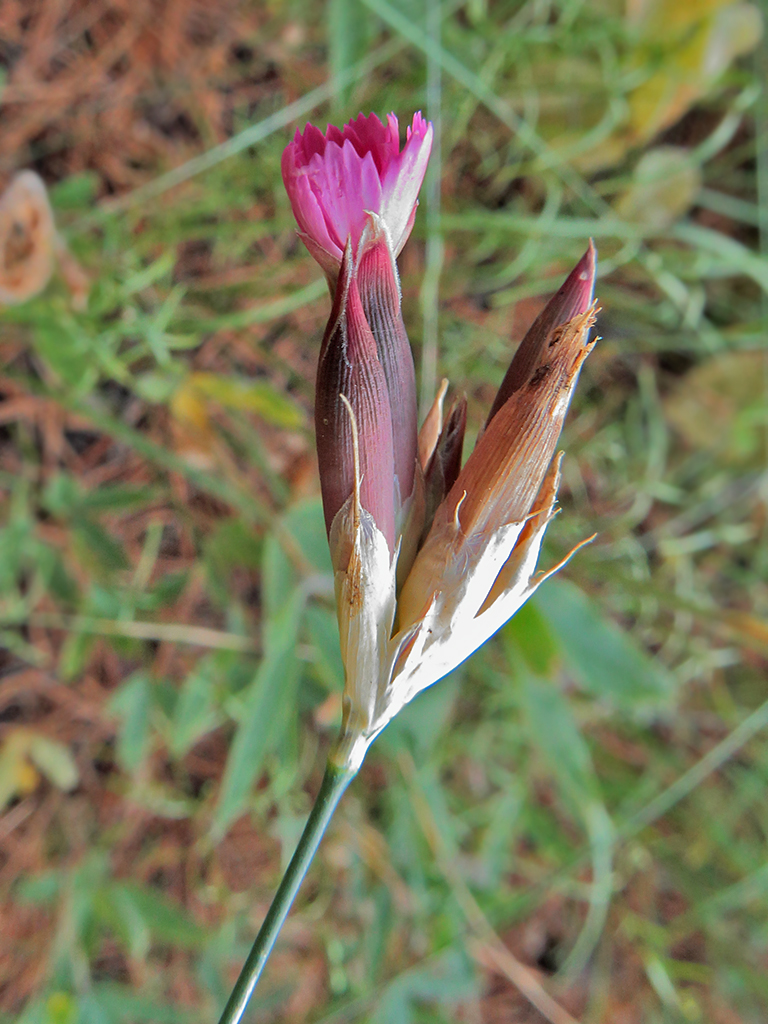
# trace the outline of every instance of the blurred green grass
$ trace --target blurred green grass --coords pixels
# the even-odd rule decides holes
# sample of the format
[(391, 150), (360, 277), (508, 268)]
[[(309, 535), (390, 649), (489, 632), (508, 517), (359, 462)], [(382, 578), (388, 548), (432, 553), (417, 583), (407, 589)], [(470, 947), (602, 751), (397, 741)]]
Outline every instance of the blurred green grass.
[[(768, 651), (765, 489), (767, 288), (765, 51), (752, 5), (671, 0), (625, 6), (610, 0), (446, 3), (332, 0), (325, 6), (296, 3), (259, 6), (268, 30), (244, 41), (243, 78), (273, 66), (270, 88), (233, 120), (232, 138), (175, 168), (154, 167), (137, 191), (104, 199), (97, 174), (65, 176), (51, 191), (61, 229), (94, 281), (88, 311), (76, 314), (58, 281), (39, 300), (0, 312), (6, 408), (1, 454), (0, 627), (5, 647), (0, 758), (5, 942), (0, 994), (7, 1019), (46, 1023), (215, 1020), (300, 830), (339, 714), (340, 664), (310, 431), (314, 364), (328, 309), (325, 287), (298, 241), (279, 175), (279, 157), (297, 118), (342, 122), (362, 110), (426, 113), (438, 126), (435, 158), (402, 268), (405, 313), (428, 401), (442, 373), (467, 394), (475, 431), (526, 325), (594, 235), (600, 252), (601, 341), (586, 365), (564, 437), (563, 511), (548, 534), (547, 565), (593, 531), (599, 536), (486, 648), (406, 710), (383, 734), (345, 800), (256, 1000), (253, 1020), (406, 1022), (543, 1020), (520, 993), (515, 964), (530, 964), (528, 996), (545, 989), (579, 1021), (762, 1021), (767, 1009), (765, 657)], [(43, 158), (32, 143), (18, 165)]]

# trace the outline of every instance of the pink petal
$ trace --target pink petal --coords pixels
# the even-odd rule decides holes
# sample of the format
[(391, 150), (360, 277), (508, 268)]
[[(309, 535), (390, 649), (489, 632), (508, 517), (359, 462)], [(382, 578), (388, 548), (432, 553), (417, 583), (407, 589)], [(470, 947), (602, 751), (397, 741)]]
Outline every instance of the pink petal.
[[(343, 254), (343, 246), (329, 233), (321, 204), (318, 197), (312, 188), (307, 173), (306, 165), (302, 162), (297, 163), (297, 151), (298, 143), (293, 143), (285, 149), (282, 160), (282, 172), (284, 182), (298, 226), (302, 234), (310, 238), (339, 265)], [(323, 160), (319, 154), (312, 159)]]
[(342, 146), (344, 141), (350, 141), (361, 158), (368, 153), (372, 155), (378, 174), (382, 175), (393, 156), (397, 156), (399, 149), (399, 137), (395, 119), (394, 150), (392, 148), (393, 140), (391, 124), (385, 126), (374, 113), (366, 116), (361, 113), (355, 120), (348, 123), (342, 130), (329, 126), (327, 138)]
[(315, 154), (323, 154), (326, 147), (326, 138), (318, 128), (307, 122), (303, 135), (297, 130), (294, 140), (294, 146), (296, 147), (297, 163), (298, 166), (308, 163)]
[(304, 172), (324, 217), (327, 234), (340, 250), (344, 249), (348, 238), (352, 238), (353, 248), (356, 248), (366, 223), (366, 211), (379, 212), (381, 205), (381, 183), (372, 157), (370, 153), (361, 158), (350, 141), (346, 140), (341, 148), (332, 142), (328, 144), (324, 156), (316, 155)]
[(432, 126), (417, 112), (408, 131), (406, 145), (400, 153), (398, 118), (390, 112), (385, 125), (375, 114), (361, 115), (341, 128), (329, 126), (325, 134), (310, 124), (296, 134), (284, 152), (282, 162), (283, 177), (296, 219), (306, 244), (327, 271), (329, 263), (339, 266), (348, 238), (357, 249), (369, 212), (380, 215), (387, 229), (394, 256), (400, 252), (411, 231), (417, 200), (432, 143)]
[(382, 181), (383, 201), (382, 216), (389, 230), (395, 255), (401, 251), (410, 233), (413, 215), (429, 159), (433, 136), (433, 129), (418, 112), (413, 118), (413, 128), (408, 130), (406, 144), (402, 152), (391, 162)]

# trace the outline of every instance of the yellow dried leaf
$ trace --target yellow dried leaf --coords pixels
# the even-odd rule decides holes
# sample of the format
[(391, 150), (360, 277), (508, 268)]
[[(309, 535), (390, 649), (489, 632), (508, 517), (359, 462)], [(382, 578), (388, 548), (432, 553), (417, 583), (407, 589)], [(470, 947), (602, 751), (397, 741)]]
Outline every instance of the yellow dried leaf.
[(171, 397), (169, 405), (172, 415), (182, 424), (193, 429), (203, 435), (210, 436), (211, 432), (210, 420), (205, 399), (195, 386), (190, 377), (181, 386)]
[[(634, 144), (650, 138), (679, 119), (698, 99), (707, 94), (736, 58), (754, 49), (762, 35), (762, 19), (759, 9), (751, 3), (732, 2), (686, 3), (667, 0), (645, 27), (650, 45), (656, 50), (661, 42), (666, 51), (658, 71), (637, 87), (629, 96), (629, 130)], [(638, 52), (632, 63), (635, 67), (642, 66), (651, 58), (644, 46)]]

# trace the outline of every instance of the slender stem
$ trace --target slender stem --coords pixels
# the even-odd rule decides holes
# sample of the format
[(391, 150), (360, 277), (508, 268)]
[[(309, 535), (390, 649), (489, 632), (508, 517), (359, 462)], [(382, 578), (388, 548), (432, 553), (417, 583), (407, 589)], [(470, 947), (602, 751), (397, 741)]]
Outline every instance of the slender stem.
[(264, 921), (220, 1019), (219, 1024), (239, 1024), (295, 897), (341, 797), (356, 773), (348, 768), (339, 767), (329, 762), (318, 794), (295, 852), (283, 877)]

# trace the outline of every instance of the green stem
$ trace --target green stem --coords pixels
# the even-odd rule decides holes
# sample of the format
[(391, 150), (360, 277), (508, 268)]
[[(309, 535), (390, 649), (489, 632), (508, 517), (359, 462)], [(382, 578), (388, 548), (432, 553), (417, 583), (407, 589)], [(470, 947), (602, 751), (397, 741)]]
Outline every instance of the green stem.
[(348, 768), (339, 767), (329, 762), (316, 800), (296, 849), (220, 1019), (219, 1024), (239, 1024), (295, 897), (340, 799), (356, 772)]

